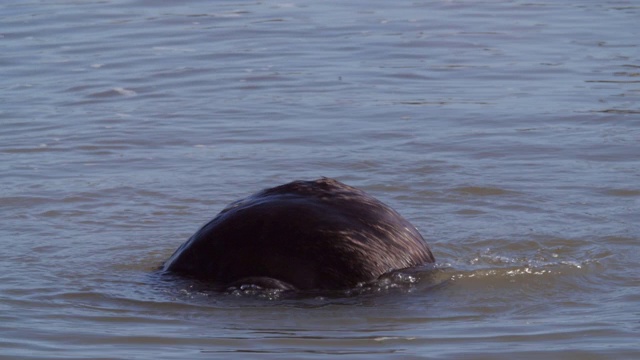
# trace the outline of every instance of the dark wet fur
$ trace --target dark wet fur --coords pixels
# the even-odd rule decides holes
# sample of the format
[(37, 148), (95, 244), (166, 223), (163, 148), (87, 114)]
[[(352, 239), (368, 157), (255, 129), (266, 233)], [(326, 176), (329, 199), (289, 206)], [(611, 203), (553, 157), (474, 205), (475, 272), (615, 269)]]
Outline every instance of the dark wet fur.
[(164, 265), (164, 271), (185, 275), (223, 287), (251, 284), (261, 287), (287, 290), (334, 289), (346, 289), (378, 278), (388, 272), (434, 262), (434, 257), (417, 229), (395, 211), (362, 191), (328, 178), (312, 181), (297, 181), (261, 191), (245, 199), (232, 203), (198, 231), (171, 256)]

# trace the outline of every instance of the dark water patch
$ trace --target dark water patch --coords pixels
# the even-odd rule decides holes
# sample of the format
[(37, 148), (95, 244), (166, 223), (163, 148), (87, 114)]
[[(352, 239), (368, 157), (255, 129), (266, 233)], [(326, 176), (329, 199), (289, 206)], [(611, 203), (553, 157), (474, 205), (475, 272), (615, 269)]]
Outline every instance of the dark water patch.
[(606, 195), (624, 197), (633, 197), (640, 196), (640, 190), (632, 189), (607, 189), (602, 192)]
[(514, 193), (513, 191), (492, 187), (485, 187), (470, 186), (462, 187), (453, 190), (463, 195), (478, 196), (492, 196), (509, 195), (513, 195)]
[(640, 110), (636, 110), (630, 109), (629, 110), (623, 109), (605, 109), (603, 110), (593, 110), (593, 112), (608, 113), (625, 115), (623, 114), (640, 114)]

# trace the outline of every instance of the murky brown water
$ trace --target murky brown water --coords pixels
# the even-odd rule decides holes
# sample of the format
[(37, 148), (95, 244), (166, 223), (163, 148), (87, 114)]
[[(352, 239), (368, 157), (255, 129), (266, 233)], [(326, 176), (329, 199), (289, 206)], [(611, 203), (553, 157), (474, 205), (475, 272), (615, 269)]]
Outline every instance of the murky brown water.
[[(0, 255), (0, 358), (165, 359), (188, 358), (343, 358), (588, 359), (634, 359), (640, 357), (640, 317), (637, 257), (640, 241), (640, 1), (577, 2), (473, 1), (384, 2), (123, 1), (41, 2), (6, 1), (0, 4)], [(152, 271), (200, 226), (231, 201), (272, 185), (327, 175), (363, 189), (394, 207), (420, 229), (437, 256), (439, 270), (408, 275), (339, 296), (281, 297), (276, 294), (210, 293), (196, 284), (160, 277)]]

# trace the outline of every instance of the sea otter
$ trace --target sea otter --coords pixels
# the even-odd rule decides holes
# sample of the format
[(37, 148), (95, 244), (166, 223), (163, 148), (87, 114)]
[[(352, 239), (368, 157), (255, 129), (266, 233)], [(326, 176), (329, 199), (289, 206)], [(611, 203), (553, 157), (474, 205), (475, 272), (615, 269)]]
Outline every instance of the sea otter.
[(334, 290), (351, 288), (360, 283), (372, 281), (389, 272), (435, 262), (434, 256), (416, 228), (394, 210), (360, 190), (329, 178), (322, 178), (314, 181), (296, 181), (264, 190), (229, 205), (212, 220), (201, 228), (166, 261), (163, 267), (165, 271), (200, 279), (225, 288), (247, 284), (261, 287), (291, 290)]

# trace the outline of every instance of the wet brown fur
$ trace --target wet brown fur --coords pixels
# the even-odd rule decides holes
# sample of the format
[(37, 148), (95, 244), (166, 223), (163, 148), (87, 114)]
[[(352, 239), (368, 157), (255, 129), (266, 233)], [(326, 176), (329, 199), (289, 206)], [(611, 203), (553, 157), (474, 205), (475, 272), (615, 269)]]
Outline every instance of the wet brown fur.
[(166, 271), (190, 276), (222, 286), (250, 284), (271, 288), (307, 290), (312, 289), (339, 289), (350, 288), (361, 282), (371, 281), (388, 272), (434, 262), (434, 257), (417, 229), (391, 208), (360, 190), (327, 177), (313, 181), (297, 181), (261, 191), (242, 200), (232, 203), (199, 230), (168, 259), (164, 266)]

